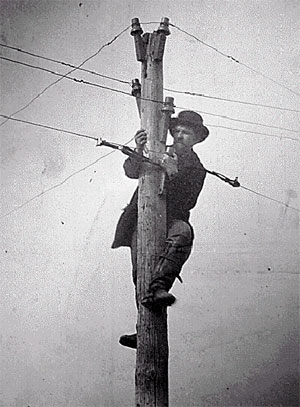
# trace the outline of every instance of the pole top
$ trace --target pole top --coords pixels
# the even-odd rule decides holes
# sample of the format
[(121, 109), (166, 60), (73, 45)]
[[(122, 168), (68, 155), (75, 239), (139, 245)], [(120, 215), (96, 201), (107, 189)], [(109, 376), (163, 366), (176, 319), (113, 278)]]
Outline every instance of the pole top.
[(162, 18), (161, 22), (157, 31), (160, 33), (164, 33), (166, 36), (169, 35), (170, 35), (169, 24), (169, 18), (165, 17), (163, 18)]
[(141, 35), (143, 32), (143, 30), (140, 24), (139, 19), (140, 18), (134, 18), (130, 21), (132, 21), (131, 27), (132, 25), (131, 35), (134, 35), (132, 36), (139, 34), (137, 35)]

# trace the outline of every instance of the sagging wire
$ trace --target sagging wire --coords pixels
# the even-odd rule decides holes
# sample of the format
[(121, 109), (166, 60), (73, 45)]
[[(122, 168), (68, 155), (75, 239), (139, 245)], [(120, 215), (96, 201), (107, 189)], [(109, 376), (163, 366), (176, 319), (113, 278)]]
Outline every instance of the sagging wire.
[[(137, 153), (132, 149), (125, 145), (129, 143), (129, 142), (124, 145), (108, 142), (102, 139), (80, 133), (70, 131), (63, 129), (57, 128), (50, 126), (23, 120), (15, 118), (9, 118), (9, 119), (17, 122), (21, 122), (27, 124), (59, 132), (62, 132), (80, 137), (91, 139), (97, 141), (97, 146), (101, 146), (101, 145), (109, 147), (120, 151), (129, 156), (138, 160), (147, 162), (156, 165), (160, 165), (153, 162), (148, 158)], [(205, 169), (208, 173), (217, 177), (225, 182), (227, 182), (234, 187), (240, 186), (237, 179), (232, 180), (224, 175), (216, 172)], [(0, 117), (7, 118), (9, 117), (0, 113)], [(130, 141), (134, 139), (132, 138)], [(38, 195), (38, 197), (42, 195)], [(36, 197), (32, 198), (35, 199)]]
[[(248, 191), (256, 194), (260, 196), (284, 206), (287, 208), (300, 212), (299, 208), (292, 207), (284, 202), (268, 196), (259, 192), (253, 190), (247, 187), (240, 184), (237, 176), (235, 179), (231, 179), (223, 174), (218, 172), (209, 170), (203, 167), (203, 171), (216, 177), (222, 181), (229, 184), (233, 187), (240, 187)], [(142, 156), (136, 153), (133, 155), (130, 154), (135, 151), (130, 148), (131, 152), (129, 155), (127, 148), (125, 153), (121, 147), (126, 147), (119, 144), (111, 145), (112, 143), (106, 141), (101, 139), (100, 145), (108, 146), (123, 152), (124, 154), (128, 155), (133, 159), (137, 159), (141, 162)], [(159, 164), (153, 162), (147, 157), (147, 162), (152, 164), (159, 165)], [(151, 151), (153, 150), (148, 150)], [(164, 153), (159, 153), (162, 154)]]
[[(130, 85), (130, 81), (125, 80), (100, 73), (96, 71), (78, 67), (74, 65), (67, 62), (44, 56), (31, 52), (25, 50), (14, 46), (10, 46), (6, 44), (0, 43), (0, 46), (9, 49), (34, 57), (44, 60), (52, 62), (73, 68), (77, 68), (78, 71), (82, 71), (102, 78), (111, 80), (123, 84)], [(300, 110), (270, 105), (251, 102), (232, 99), (214, 96), (203, 94), (203, 93), (187, 91), (179, 90), (168, 88), (164, 88), (164, 90), (172, 93), (181, 94), (198, 97), (205, 98), (227, 102), (235, 103), (253, 106), (293, 112), (300, 113)], [(148, 23), (141, 23), (144, 24), (153, 24), (154, 22)]]
[[(92, 86), (103, 89), (109, 90), (114, 92), (123, 94), (131, 96), (131, 93), (117, 89), (109, 87), (92, 82), (87, 81), (73, 77), (70, 77), (48, 69), (23, 62), (14, 60), (6, 57), (0, 56), (0, 59), (10, 62), (14, 63), (28, 67), (46, 72), (56, 76), (58, 76), (62, 79), (64, 78), (73, 81), (77, 83), (84, 84)], [(160, 103), (162, 103), (157, 101), (149, 99), (149, 101)], [(13, 115), (9, 116), (7, 120), (11, 118), (12, 116)]]
[[(22, 111), (26, 109), (36, 100), (50, 88), (55, 85), (70, 74), (77, 70), (79, 68), (80, 68), (89, 61), (100, 53), (105, 47), (109, 46), (115, 41), (124, 33), (131, 27), (129, 26), (125, 28), (122, 31), (116, 35), (109, 41), (103, 45), (94, 53), (87, 58), (81, 63), (80, 64), (69, 71), (61, 77), (47, 86), (32, 99), (24, 106), (20, 109), (9, 115), (9, 119)], [(7, 118), (6, 120), (1, 123), (0, 127), (5, 124), (8, 120)]]
[(63, 61), (52, 58), (47, 57), (21, 49), (21, 48), (11, 46), (1, 43), (0, 42), (0, 46), (9, 49), (37, 58), (51, 62), (53, 62), (65, 66), (69, 67), (74, 68), (79, 71), (91, 74), (102, 78), (107, 79), (118, 82), (119, 83), (126, 84), (130, 85), (130, 82), (123, 80), (110, 76), (99, 73), (95, 71), (80, 67)]
[(10, 117), (6, 115), (2, 114), (0, 114), (0, 117), (2, 117), (8, 120), (10, 120), (23, 123), (28, 124), (39, 127), (55, 131), (73, 135), (76, 136), (84, 138), (92, 139), (97, 141), (99, 139), (98, 138), (84, 134), (71, 131), (59, 128), (53, 127), (48, 125), (44, 125), (42, 124), (16, 118)]
[(177, 90), (169, 88), (164, 88), (166, 91), (178, 94), (183, 94), (185, 95), (198, 97), (221, 101), (234, 103), (252, 106), (259, 107), (268, 108), (277, 110), (293, 112), (298, 113), (300, 113), (300, 110), (282, 107), (271, 105), (257, 103), (232, 99), (214, 96), (208, 95), (201, 93), (186, 91)]
[[(69, 77), (51, 70), (37, 66), (14, 60), (6, 57), (0, 56), (0, 59), (10, 62), (22, 65), (28, 67), (43, 71), (60, 77), (64, 77), (69, 80), (73, 81), (77, 83), (84, 84), (95, 87), (107, 90), (128, 96), (132, 96), (132, 93), (128, 92), (102, 85), (80, 79), (73, 77)], [(244, 122), (248, 124), (259, 125), (263, 125), (261, 126), (276, 128), (281, 130), (290, 131), (298, 133), (298, 131), (289, 129), (266, 125), (258, 123), (231, 118), (227, 116), (210, 113), (197, 110), (194, 111), (204, 114), (215, 116), (233, 121)], [(235, 129), (223, 126), (215, 125), (207, 124), (212, 127), (216, 127), (249, 133), (263, 135), (270, 137), (278, 138), (283, 139), (288, 139), (299, 142), (299, 139), (287, 136), (282, 136), (274, 135), (267, 133), (260, 132), (250, 131), (239, 129)], [(162, 102), (157, 100), (148, 98), (140, 97), (141, 100), (147, 101), (155, 103), (162, 104)], [(185, 107), (174, 106), (176, 108), (185, 109), (189, 109)], [(11, 118), (11, 116), (7, 116), (6, 121)]]
[[(116, 151), (120, 151), (133, 159), (137, 159), (141, 162), (146, 162), (161, 167), (160, 164), (155, 163), (147, 157), (142, 156), (137, 153), (131, 148), (127, 146), (134, 138), (133, 136), (128, 142), (123, 145), (109, 142), (100, 138), (97, 139), (97, 146), (101, 146), (101, 145), (113, 148), (113, 150), (84, 167), (73, 173), (59, 183), (43, 191), (7, 213), (1, 216), (0, 219), (4, 218), (22, 208), (27, 205), (34, 200), (55, 189), (61, 186), (70, 179), (77, 174), (92, 166)], [(287, 208), (300, 212), (298, 208), (293, 207), (283, 202), (256, 191), (244, 186), (240, 184), (237, 177), (235, 179), (231, 179), (221, 173), (203, 168), (203, 172), (204, 171), (218, 178), (224, 182), (229, 184), (233, 187), (239, 187), (255, 194), (264, 198), (285, 206)]]
[[(269, 125), (261, 123), (244, 120), (230, 117), (230, 116), (223, 115), (212, 113), (205, 111), (200, 111), (198, 110), (199, 113), (204, 114), (215, 117), (219, 117), (220, 118), (225, 119), (236, 122), (254, 125), (259, 126), (276, 129), (279, 130), (293, 132), (299, 134), (300, 134), (300, 130), (297, 130), (289, 129), (277, 126)], [(175, 106), (179, 109), (186, 109), (186, 108), (178, 106)]]
[[(76, 171), (71, 174), (63, 180), (57, 184), (54, 185), (45, 190), (26, 201), (22, 204), (16, 207), (10, 211), (0, 217), (0, 219), (2, 219), (19, 210), (26, 206), (33, 201), (41, 197), (47, 193), (63, 185), (69, 180), (76, 175), (84, 171), (97, 163), (103, 159), (109, 156), (115, 152), (117, 150), (114, 150), (100, 157), (91, 163)], [(132, 141), (134, 140), (134, 137), (130, 139), (124, 144), (124, 147)], [(98, 139), (94, 139), (98, 142), (100, 140)]]
[(266, 79), (276, 84), (282, 88), (300, 97), (300, 93), (297, 92), (291, 89), (263, 73), (242, 62), (238, 60), (232, 56), (225, 53), (221, 51), (217, 48), (207, 43), (194, 35), (172, 23), (169, 23), (169, 25), (175, 28), (179, 31), (194, 39), (199, 42), (203, 45), (213, 50), (219, 54), (246, 68), (256, 74), (261, 76)]

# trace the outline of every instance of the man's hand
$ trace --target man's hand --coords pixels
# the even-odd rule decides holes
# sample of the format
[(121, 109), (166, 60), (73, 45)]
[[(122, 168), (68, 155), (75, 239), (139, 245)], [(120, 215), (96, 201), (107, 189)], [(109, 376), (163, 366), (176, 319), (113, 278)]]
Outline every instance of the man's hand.
[(174, 153), (171, 155), (167, 153), (166, 152), (163, 156), (161, 165), (165, 170), (169, 178), (171, 178), (178, 173), (178, 159), (176, 153)]
[(141, 129), (137, 131), (135, 135), (136, 151), (137, 153), (142, 154), (146, 143), (147, 141), (147, 134), (145, 130), (143, 129)]

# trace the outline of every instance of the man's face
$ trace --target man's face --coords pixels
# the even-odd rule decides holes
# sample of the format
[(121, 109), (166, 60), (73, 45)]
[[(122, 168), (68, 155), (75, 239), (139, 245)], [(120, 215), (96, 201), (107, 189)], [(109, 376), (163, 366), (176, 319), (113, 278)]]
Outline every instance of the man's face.
[(187, 149), (190, 150), (193, 146), (193, 145), (197, 143), (197, 138), (194, 131), (191, 127), (184, 125), (176, 125), (172, 131), (172, 133), (174, 140), (175, 151), (178, 153), (186, 151)]

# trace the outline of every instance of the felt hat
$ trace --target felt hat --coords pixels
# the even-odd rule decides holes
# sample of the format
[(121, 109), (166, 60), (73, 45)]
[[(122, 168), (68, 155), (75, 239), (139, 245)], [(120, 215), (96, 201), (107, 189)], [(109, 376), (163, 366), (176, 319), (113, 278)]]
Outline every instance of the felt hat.
[(203, 125), (203, 119), (201, 115), (193, 111), (187, 111), (182, 111), (177, 115), (179, 116), (171, 118), (170, 123), (170, 132), (173, 136), (172, 132), (176, 125), (185, 125), (191, 127), (194, 131), (197, 137), (197, 142), (201, 142), (205, 140), (208, 136), (209, 135), (209, 131), (207, 127)]

